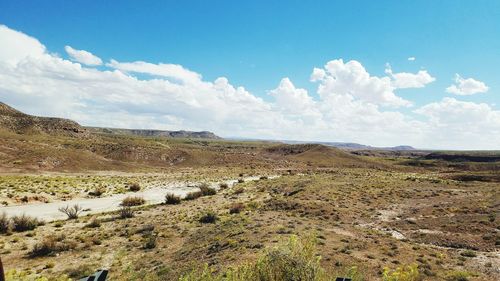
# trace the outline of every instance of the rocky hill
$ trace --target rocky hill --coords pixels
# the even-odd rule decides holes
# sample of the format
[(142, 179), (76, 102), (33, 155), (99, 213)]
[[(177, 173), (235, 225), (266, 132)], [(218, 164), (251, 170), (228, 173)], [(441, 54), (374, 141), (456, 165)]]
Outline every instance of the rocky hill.
[(76, 136), (80, 137), (84, 136), (88, 136), (88, 131), (83, 127), (74, 121), (62, 118), (42, 117), (34, 116), (23, 113), (15, 109), (4, 103), (0, 102), (0, 129), (1, 129), (19, 134), (52, 134), (59, 135)]

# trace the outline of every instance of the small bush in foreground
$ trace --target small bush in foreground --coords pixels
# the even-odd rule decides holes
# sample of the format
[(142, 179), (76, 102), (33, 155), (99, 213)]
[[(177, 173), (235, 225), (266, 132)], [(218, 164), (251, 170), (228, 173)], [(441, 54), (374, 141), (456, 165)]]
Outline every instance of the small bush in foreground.
[(165, 197), (165, 203), (171, 205), (173, 205), (180, 204), (181, 200), (180, 196), (178, 196), (174, 194), (170, 193), (167, 193)]
[(140, 191), (141, 189), (140, 185), (137, 183), (132, 183), (131, 185), (130, 183), (129, 189), (130, 191), (135, 192)]
[(142, 197), (134, 196), (130, 196), (132, 197), (127, 197), (122, 200), (121, 205), (122, 206), (137, 206), (142, 205), (146, 202), (145, 201)]
[(209, 212), (205, 212), (199, 219), (199, 222), (202, 223), (214, 223), (216, 222), (218, 218), (216, 214), (214, 212), (210, 211), (207, 211)]
[(5, 213), (1, 213), (3, 214), (0, 214), (0, 233), (6, 233), (10, 231), (10, 226), (11, 222), (10, 220)]
[(29, 252), (29, 256), (33, 258), (34, 257), (38, 257), (51, 255), (55, 254), (59, 252), (67, 251), (71, 249), (75, 248), (76, 244), (73, 242), (66, 241), (63, 235), (56, 236), (52, 235), (46, 237), (40, 242), (34, 245), (33, 249)]
[(37, 227), (43, 223), (37, 219), (33, 217), (28, 216), (24, 214), (23, 215), (17, 216), (12, 217), (12, 227), (13, 231), (18, 232), (33, 230)]
[(257, 261), (231, 268), (218, 274), (214, 274), (212, 268), (206, 267), (200, 271), (194, 271), (180, 278), (181, 281), (244, 281), (267, 281), (290, 280), (313, 281), (320, 281), (335, 280), (331, 277), (326, 275), (320, 264), (320, 258), (316, 254), (315, 242), (312, 238), (300, 240), (295, 236), (292, 236), (286, 244), (267, 250)]
[(134, 217), (134, 212), (131, 207), (126, 206), (124, 206), (120, 209), (119, 214), (120, 218), (124, 219), (126, 218), (130, 218)]
[(58, 210), (63, 213), (67, 215), (68, 219), (76, 219), (80, 216), (79, 215), (83, 210), (83, 209), (80, 205), (76, 204), (72, 206), (71, 207), (67, 205), (67, 206), (59, 208)]

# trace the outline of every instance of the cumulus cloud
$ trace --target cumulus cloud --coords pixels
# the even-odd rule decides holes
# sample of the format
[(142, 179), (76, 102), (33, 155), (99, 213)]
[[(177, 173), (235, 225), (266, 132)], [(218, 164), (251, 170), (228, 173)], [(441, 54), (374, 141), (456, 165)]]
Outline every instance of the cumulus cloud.
[(455, 79), (455, 84), (451, 85), (446, 88), (446, 92), (458, 95), (472, 95), (480, 93), (484, 93), (488, 91), (489, 87), (483, 82), (470, 78), (464, 79), (458, 74), (456, 74)]
[(448, 147), (459, 147), (469, 149), (478, 149), (478, 145), (483, 148), (498, 149), (500, 141), (500, 111), (493, 109), (489, 104), (460, 101), (454, 98), (445, 97), (441, 101), (428, 104), (414, 111), (429, 118), (428, 127), (435, 139), (434, 142), (447, 143)]
[(311, 81), (320, 83), (318, 92), (322, 98), (327, 98), (328, 95), (349, 95), (363, 100), (369, 102), (377, 104), (395, 106), (406, 106), (411, 105), (411, 102), (400, 97), (394, 93), (395, 87), (393, 86), (389, 77), (381, 77), (371, 76), (359, 61), (351, 60), (346, 63), (341, 59), (329, 61), (323, 69), (315, 68), (311, 76)]
[(236, 86), (223, 76), (211, 81), (204, 80), (201, 75), (180, 65), (137, 61), (129, 62), (120, 62), (112, 60), (103, 68), (98, 69), (53, 55), (36, 39), (0, 25), (0, 94), (1, 100), (31, 114), (71, 118), (85, 125), (130, 128), (210, 130), (220, 135), (267, 139), (286, 139), (328, 141), (349, 141), (382, 146), (407, 144), (419, 147), (448, 148), (498, 148), (500, 132), (499, 113), (489, 105), (448, 99), (426, 105), (413, 111), (423, 118), (414, 119), (412, 115), (397, 111), (394, 107), (407, 105), (411, 103), (397, 95), (397, 90), (406, 87), (422, 87), (430, 78), (418, 81), (417, 77), (426, 77), (421, 73), (413, 74), (406, 85), (396, 83), (402, 76), (392, 72), (387, 76), (379, 77), (370, 75), (359, 61), (332, 60), (322, 68), (314, 68), (310, 79), (318, 84), (317, 92), (312, 95), (305, 89), (298, 87), (288, 78), (283, 78), (275, 88), (269, 91), (270, 100), (265, 100), (251, 93), (242, 86)]
[(392, 83), (393, 87), (398, 89), (411, 88), (423, 88), (428, 84), (437, 80), (429, 74), (426, 70), (421, 70), (416, 73), (409, 73), (405, 72), (397, 73), (393, 73), (392, 68), (388, 64), (385, 71), (392, 79)]
[(29, 56), (34, 58), (43, 56), (46, 51), (45, 46), (41, 44), (38, 40), (23, 33), (10, 29), (4, 25), (0, 25), (0, 44), (1, 48), (0, 55), (0, 61), (6, 62), (14, 64)]
[(415, 61), (416, 59), (416, 58), (412, 56), (413, 57), (408, 57), (408, 59), (406, 60), (411, 61)]
[(68, 54), (72, 60), (86, 65), (93, 66), (101, 65), (102, 64), (102, 60), (98, 57), (87, 51), (83, 50), (77, 50), (73, 48), (70, 46), (65, 46), (65, 50)]

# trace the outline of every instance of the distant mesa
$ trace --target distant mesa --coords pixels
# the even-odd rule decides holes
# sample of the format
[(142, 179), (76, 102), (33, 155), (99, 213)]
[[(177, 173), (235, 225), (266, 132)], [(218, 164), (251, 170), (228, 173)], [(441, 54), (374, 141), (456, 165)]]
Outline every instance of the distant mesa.
[(90, 127), (86, 127), (88, 130), (99, 133), (115, 134), (124, 135), (133, 135), (145, 137), (157, 137), (180, 138), (191, 138), (214, 139), (220, 139), (222, 138), (211, 132), (207, 131), (202, 131), (198, 132), (181, 130), (179, 131), (157, 130), (147, 129), (126, 129), (110, 128)]
[(99, 133), (142, 136), (147, 137), (187, 138), (214, 139), (220, 139), (220, 137), (211, 132), (205, 131), (195, 132), (182, 130), (178, 131), (155, 130), (143, 129), (123, 129), (109, 128), (87, 127), (82, 126), (76, 122), (68, 119), (48, 117), (41, 117), (29, 115), (17, 110), (0, 101), (0, 129), (20, 134), (39, 134), (60, 135), (76, 137), (88, 137), (93, 133)]

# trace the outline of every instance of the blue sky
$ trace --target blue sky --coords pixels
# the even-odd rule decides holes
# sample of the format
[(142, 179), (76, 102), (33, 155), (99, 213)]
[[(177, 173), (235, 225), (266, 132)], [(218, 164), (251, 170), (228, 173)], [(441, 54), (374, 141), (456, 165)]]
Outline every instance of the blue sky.
[[(39, 40), (49, 52), (68, 59), (64, 46), (90, 52), (106, 63), (113, 59), (119, 62), (144, 61), (150, 63), (177, 64), (203, 76), (203, 81), (213, 81), (219, 77), (226, 77), (231, 85), (242, 86), (251, 94), (273, 105), (274, 97), (268, 92), (276, 88), (283, 77), (288, 77), (295, 87), (304, 89), (316, 102), (320, 99), (318, 84), (309, 81), (314, 67), (321, 68), (331, 60), (341, 59), (345, 62), (352, 60), (359, 61), (370, 75), (380, 77), (385, 76), (386, 63), (390, 64), (394, 73), (415, 73), (424, 69), (436, 80), (417, 88), (413, 87), (397, 89), (397, 96), (410, 101), (413, 106), (393, 109), (378, 105), (380, 111), (395, 110), (415, 120), (426, 122), (430, 115), (415, 114), (416, 109), (449, 97), (464, 102), (488, 104), (496, 122), (500, 101), (500, 1), (244, 1), (1, 1), (0, 6), (0, 24)], [(470, 78), (484, 83), (489, 89), (483, 93), (457, 96), (444, 90), (453, 83), (457, 73), (465, 79)], [(383, 145), (404, 142), (411, 144), (412, 140), (384, 137), (380, 141), (366, 140), (354, 133), (341, 136), (309, 134), (309, 138), (329, 140), (358, 141)], [(251, 127), (243, 131), (254, 130), (248, 136), (277, 137), (300, 139), (300, 135), (281, 134), (276, 136), (263, 134), (261, 128)], [(412, 144), (429, 147), (443, 147), (446, 142), (437, 144), (423, 139)], [(452, 146), (458, 148), (473, 148), (473, 144), (465, 139)], [(26, 110), (30, 109), (26, 102), (8, 96)], [(134, 77), (149, 79), (142, 73), (134, 73)], [(68, 117), (75, 117), (69, 112), (57, 112)], [(109, 69), (105, 64), (94, 68), (101, 70)], [(217, 130), (222, 123), (207, 129)], [(234, 131), (234, 136), (244, 136), (241, 132)], [(188, 125), (192, 130), (204, 127)], [(489, 142), (483, 148), (493, 148)]]

